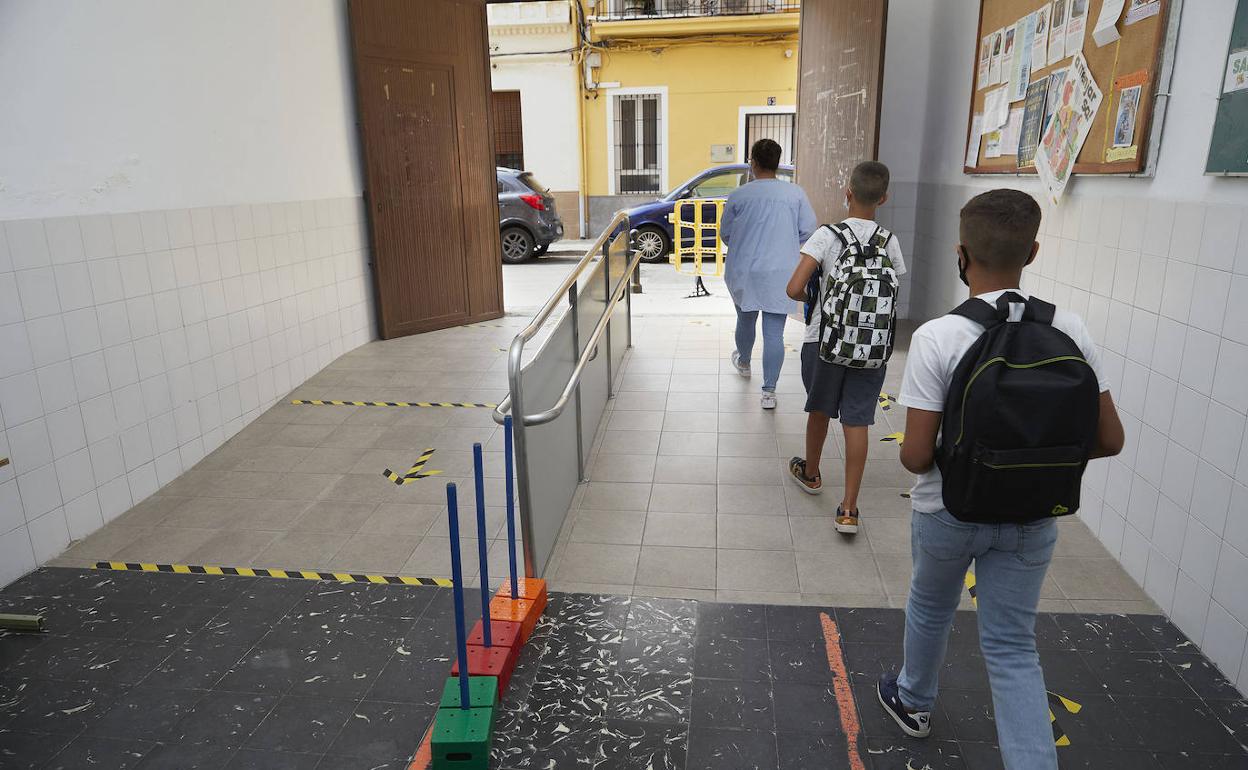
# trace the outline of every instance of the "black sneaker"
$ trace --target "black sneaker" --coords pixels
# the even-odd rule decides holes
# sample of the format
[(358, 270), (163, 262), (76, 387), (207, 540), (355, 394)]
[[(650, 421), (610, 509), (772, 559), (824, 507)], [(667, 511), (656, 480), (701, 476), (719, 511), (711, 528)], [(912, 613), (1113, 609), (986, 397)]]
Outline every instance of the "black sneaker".
[(877, 684), (877, 694), (879, 702), (902, 730), (909, 736), (915, 738), (926, 738), (930, 733), (930, 712), (908, 712), (902, 703), (900, 697), (896, 674), (882, 674)]

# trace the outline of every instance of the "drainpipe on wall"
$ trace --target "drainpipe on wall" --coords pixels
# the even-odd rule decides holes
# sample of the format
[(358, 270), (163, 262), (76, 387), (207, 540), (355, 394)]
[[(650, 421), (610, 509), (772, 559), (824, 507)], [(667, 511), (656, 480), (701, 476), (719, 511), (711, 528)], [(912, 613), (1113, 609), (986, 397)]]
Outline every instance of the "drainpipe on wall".
[(569, 0), (572, 7), (576, 38), (576, 52), (573, 57), (577, 80), (578, 132), (579, 205), (580, 209), (579, 235), (582, 239), (590, 237), (589, 228), (589, 214), (587, 184), (587, 143), (585, 125), (585, 103), (587, 98), (585, 86), (585, 72), (584, 65), (586, 53), (586, 47), (582, 36), (583, 30), (584, 9), (581, 0)]

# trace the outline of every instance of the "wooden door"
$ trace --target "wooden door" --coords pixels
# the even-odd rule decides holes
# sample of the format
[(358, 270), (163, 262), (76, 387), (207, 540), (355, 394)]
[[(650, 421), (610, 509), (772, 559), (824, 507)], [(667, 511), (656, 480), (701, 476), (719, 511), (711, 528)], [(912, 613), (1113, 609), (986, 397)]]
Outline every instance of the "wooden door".
[(845, 216), (844, 192), (851, 171), (859, 161), (877, 159), (886, 21), (887, 0), (803, 0), (801, 8), (797, 154), (797, 179), (808, 194), (820, 222), (837, 221)]
[(484, 5), (478, 0), (349, 0), (358, 114), (380, 334), (384, 339), (498, 317), (503, 313), (497, 197), (491, 129), (487, 33)]

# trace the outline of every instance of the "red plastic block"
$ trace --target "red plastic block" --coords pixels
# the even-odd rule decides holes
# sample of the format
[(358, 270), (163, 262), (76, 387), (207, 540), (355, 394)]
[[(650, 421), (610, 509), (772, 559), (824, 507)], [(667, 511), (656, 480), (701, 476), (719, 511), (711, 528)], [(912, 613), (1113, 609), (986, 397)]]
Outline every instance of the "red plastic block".
[[(502, 647), (517, 647), (523, 645), (520, 639), (521, 633), (521, 625), (516, 622), (497, 620), (491, 620), (491, 646)], [(484, 646), (483, 629), (482, 621), (478, 620), (468, 637), (467, 644), (472, 645)]]
[(526, 643), (535, 628), (545, 606), (545, 601), (537, 602), (523, 599), (513, 600), (509, 598), (496, 596), (490, 603), (490, 619), (519, 623), (521, 627), (520, 644)]
[[(498, 692), (500, 699), (505, 691), (517, 661), (520, 647), (504, 647), (494, 646), (488, 648), (476, 645), (467, 645), (468, 670), (470, 676), (490, 676), (498, 678)], [(450, 676), (457, 677), (459, 672), (459, 661), (455, 660)]]
[[(547, 596), (546, 582), (542, 579), (528, 578), (519, 578), (518, 583), (518, 594), (516, 598), (529, 600), (545, 604)], [(510, 579), (505, 579), (496, 596), (502, 598), (511, 599), (511, 586)]]

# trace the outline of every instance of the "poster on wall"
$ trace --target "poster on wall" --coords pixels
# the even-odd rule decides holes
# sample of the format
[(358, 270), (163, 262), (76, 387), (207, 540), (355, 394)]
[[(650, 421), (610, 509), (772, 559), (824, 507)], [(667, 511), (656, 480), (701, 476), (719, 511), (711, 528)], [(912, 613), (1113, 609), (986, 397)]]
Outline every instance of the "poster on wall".
[(1067, 57), (1065, 53), (1067, 20), (1071, 0), (1054, 0), (1050, 17), (1050, 37), (1048, 57), (1048, 63), (1052, 65)]
[(1041, 136), (1046, 131), (1053, 114), (1058, 104), (1059, 96), (1059, 91), (1064, 82), (1068, 68), (1063, 68), (1051, 72), (1048, 79), (1048, 88), (1045, 103), (1044, 116), (1041, 128)]
[(1001, 60), (1001, 70), (999, 82), (1007, 85), (1011, 82), (1013, 71), (1013, 62), (1016, 49), (1017, 25), (1012, 25), (1004, 29), (1004, 33)]
[(1045, 107), (1049, 91), (1050, 76), (1045, 76), (1031, 83), (1028, 89), (1024, 110), (1018, 153), (1018, 168), (1026, 168), (1033, 165), (1041, 134), (1045, 121)]
[(1017, 25), (1016, 46), (1010, 84), (1010, 96), (1009, 101), (1012, 103), (1024, 100), (1030, 79), (1031, 67), (1031, 56), (1034, 39), (1035, 21), (1035, 14), (1031, 14), (1019, 21)]
[(1075, 55), (1059, 93), (1059, 100), (1053, 117), (1043, 135), (1035, 159), (1036, 170), (1051, 202), (1058, 203), (1069, 181), (1076, 160), (1082, 148), (1101, 103), (1103, 96), (1082, 54)]
[(1008, 119), (1008, 108), (1007, 89), (1003, 86), (987, 93), (985, 97), (983, 128), (984, 133), (1003, 127)]
[(1069, 13), (1067, 20), (1065, 51), (1067, 56), (1074, 56), (1082, 51), (1086, 33), (1089, 0), (1070, 0)]
[(1003, 129), (998, 129), (985, 133), (986, 140), (984, 154), (985, 159), (993, 159), (1001, 157), (1002, 153), (1002, 149)]
[(1149, 74), (1147, 70), (1141, 70), (1116, 78), (1113, 84), (1112, 100), (1109, 111), (1113, 116), (1111, 145), (1106, 151), (1106, 162), (1116, 162), (1134, 160), (1139, 152), (1137, 132), (1138, 114), (1144, 85), (1148, 82)]
[(981, 42), (980, 55), (976, 81), (977, 83), (977, 90), (982, 90), (991, 84), (988, 81), (992, 56), (991, 52), (992, 38), (992, 34), (983, 38)]
[(1034, 38), (1031, 53), (1031, 70), (1034, 72), (1047, 67), (1051, 7), (1047, 4), (1034, 14), (1035, 21)]
[(1002, 59), (1002, 54), (1005, 29), (1000, 29), (991, 35), (992, 41), (992, 49), (988, 82), (994, 85), (999, 83), (1001, 79)]
[(1223, 89), (1223, 93), (1227, 94), (1248, 89), (1248, 49), (1234, 51), (1229, 54)]
[(1159, 14), (1161, 9), (1161, 4), (1160, 0), (1130, 0), (1125, 21), (1125, 25), (1131, 25), (1150, 17)]

